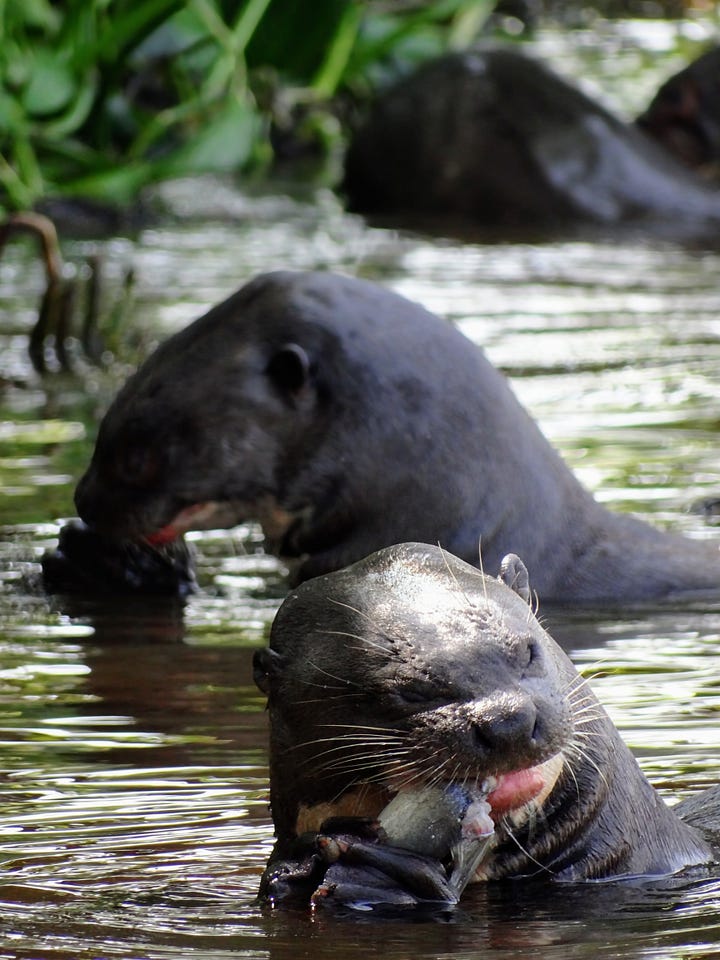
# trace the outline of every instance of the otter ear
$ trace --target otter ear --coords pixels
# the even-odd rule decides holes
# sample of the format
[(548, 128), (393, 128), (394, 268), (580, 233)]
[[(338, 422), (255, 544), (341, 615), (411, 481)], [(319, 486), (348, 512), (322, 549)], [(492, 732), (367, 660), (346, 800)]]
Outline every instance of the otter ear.
[(298, 394), (308, 381), (310, 374), (310, 360), (305, 350), (296, 343), (287, 343), (278, 348), (268, 363), (266, 370), (267, 374), (281, 390), (293, 395)]
[(516, 554), (508, 554), (502, 560), (498, 579), (509, 587), (522, 598), (525, 602), (530, 603), (532, 598), (529, 582), (529, 575), (524, 563)]
[(253, 677), (256, 684), (261, 691), (267, 695), (270, 694), (273, 681), (279, 676), (283, 661), (281, 655), (271, 649), (265, 648), (255, 652), (253, 658)]

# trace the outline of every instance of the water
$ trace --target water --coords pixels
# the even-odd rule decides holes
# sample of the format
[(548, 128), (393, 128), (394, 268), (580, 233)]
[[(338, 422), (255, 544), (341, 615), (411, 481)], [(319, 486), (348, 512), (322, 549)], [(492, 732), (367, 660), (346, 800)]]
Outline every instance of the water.
[[(286, 587), (281, 566), (263, 553), (256, 527), (195, 535), (202, 591), (182, 609), (172, 603), (46, 598), (38, 583), (38, 557), (55, 542), (60, 518), (73, 514), (72, 487), (90, 453), (95, 423), (128, 368), (124, 363), (102, 372), (76, 359), (77, 373), (38, 379), (30, 370), (25, 348), (42, 279), (28, 247), (16, 245), (0, 260), (0, 484), (0, 959), (169, 958), (359, 957), (381, 952), (388, 957), (548, 957), (669, 958), (715, 956), (720, 952), (720, 883), (715, 879), (547, 888), (541, 884), (500, 885), (469, 890), (458, 914), (425, 923), (261, 912), (252, 901), (273, 840), (267, 802), (266, 718), (251, 672), (252, 651), (262, 644)], [(320, 190), (304, 203), (273, 193), (244, 198), (228, 187), (205, 181), (168, 187), (178, 220), (100, 245), (106, 258), (107, 301), (118, 296), (126, 266), (134, 265), (133, 345), (138, 354), (261, 271), (276, 267), (329, 268), (377, 280), (445, 315), (485, 347), (582, 480), (608, 505), (694, 537), (717, 538), (718, 530), (690, 505), (720, 495), (717, 455), (720, 366), (720, 251), (634, 241), (482, 245), (399, 235), (345, 215), (332, 195)], [(651, 780), (670, 801), (719, 780), (720, 603), (614, 611), (545, 611), (553, 633), (587, 674)], [(98, 245), (81, 242), (65, 245), (68, 258), (77, 262)]]

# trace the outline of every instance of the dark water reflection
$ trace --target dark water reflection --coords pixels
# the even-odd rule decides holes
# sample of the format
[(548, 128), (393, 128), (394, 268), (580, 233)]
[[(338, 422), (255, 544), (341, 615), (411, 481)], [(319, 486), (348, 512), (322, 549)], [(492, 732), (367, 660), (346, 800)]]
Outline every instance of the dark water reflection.
[[(35, 379), (25, 349), (41, 277), (26, 248), (16, 247), (0, 263), (0, 485), (0, 900), (0, 958), (123, 958), (129, 960), (172, 958), (432, 957), (669, 958), (720, 955), (720, 883), (696, 878), (651, 884), (503, 885), (471, 890), (457, 913), (423, 922), (262, 913), (252, 904), (258, 876), (272, 843), (267, 807), (266, 719), (251, 673), (252, 649), (262, 644), (286, 586), (280, 564), (265, 555), (255, 527), (196, 535), (202, 591), (184, 607), (138, 600), (96, 601), (44, 596), (38, 584), (38, 557), (55, 542), (58, 518), (72, 513), (71, 487), (89, 453), (95, 422), (125, 371), (79, 367), (77, 375)], [(274, 267), (332, 268), (378, 280), (452, 319), (488, 351), (578, 474), (608, 504), (694, 537), (720, 538), (716, 525), (688, 507), (702, 498), (720, 497), (717, 444), (720, 409), (720, 252), (638, 241), (477, 244), (425, 239), (367, 227), (321, 191), (309, 206), (277, 195), (248, 198), (206, 181), (168, 189), (180, 219), (104, 245), (111, 296), (131, 260), (138, 278), (133, 316), (141, 347), (185, 323), (259, 271)], [(654, 783), (672, 800), (720, 779), (720, 603), (602, 611), (544, 610), (547, 624), (586, 674)], [(77, 242), (67, 254), (80, 258), (92, 245)]]

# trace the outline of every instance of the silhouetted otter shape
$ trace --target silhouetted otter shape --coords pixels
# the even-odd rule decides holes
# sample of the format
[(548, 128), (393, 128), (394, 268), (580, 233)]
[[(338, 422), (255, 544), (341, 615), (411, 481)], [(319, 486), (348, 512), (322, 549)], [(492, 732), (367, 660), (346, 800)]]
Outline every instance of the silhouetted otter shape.
[[(274, 620), (268, 649), (255, 655), (256, 680), (269, 697), (271, 808), (278, 840), (262, 883), (262, 896), (277, 902), (287, 898), (404, 903), (427, 899), (455, 902), (460, 892), (445, 874), (435, 840), (444, 833), (444, 821), (456, 819), (454, 790), (465, 790), (475, 798), (470, 832), (459, 842), (467, 848), (480, 841), (472, 875), (478, 880), (532, 877), (569, 881), (664, 875), (718, 861), (711, 837), (677, 817), (648, 783), (614, 725), (565, 654), (535, 619), (526, 601), (530, 593), (526, 568), (516, 556), (505, 557), (498, 581), (431, 545), (403, 544), (385, 549), (344, 570), (306, 582), (288, 596)], [(713, 789), (687, 807), (688, 820), (720, 823), (720, 800)], [(403, 801), (402, 841), (387, 845), (388, 809)], [(428, 821), (419, 806), (439, 788), (452, 792), (446, 813), (441, 798)]]
[(561, 228), (580, 223), (608, 225), (642, 224), (644, 229), (683, 232), (716, 228), (720, 220), (720, 192), (705, 183), (633, 125), (624, 123), (540, 63), (512, 49), (479, 49), (433, 59), (386, 91), (380, 92), (352, 139), (346, 155), (343, 187), (352, 210), (402, 221), (437, 220), (441, 225), (468, 224), (490, 227)]
[(703, 175), (714, 180), (720, 178), (720, 45), (708, 50), (689, 65), (667, 80), (660, 88), (645, 112), (638, 118), (637, 123), (643, 131), (653, 137), (667, 150), (688, 166), (696, 169)]
[(542, 601), (638, 600), (720, 588), (720, 553), (715, 545), (665, 533), (637, 520), (607, 511), (581, 486), (481, 350), (448, 323), (407, 300), (372, 283), (331, 274), (282, 272), (260, 276), (187, 328), (166, 340), (123, 387), (102, 421), (92, 461), (75, 494), (81, 519), (104, 536), (161, 543), (192, 529), (229, 526), (251, 518), (262, 522), (269, 551), (292, 563), (296, 582), (345, 566), (384, 546), (413, 539), (438, 544), (469, 562), (477, 563), (481, 544), (485, 570), (495, 575), (506, 552), (522, 553)]

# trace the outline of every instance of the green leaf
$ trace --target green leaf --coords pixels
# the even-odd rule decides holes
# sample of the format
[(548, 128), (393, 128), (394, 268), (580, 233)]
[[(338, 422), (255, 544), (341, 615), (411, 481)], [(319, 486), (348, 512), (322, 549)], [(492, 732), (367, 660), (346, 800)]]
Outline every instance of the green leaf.
[(272, 0), (259, 21), (246, 45), (246, 59), (249, 68), (273, 66), (286, 78), (290, 77), (303, 83), (310, 82), (321, 68), (330, 47), (334, 44), (337, 32), (342, 26), (348, 7), (353, 6), (365, 7), (371, 5), (359, 0)]
[(264, 16), (272, 0), (248, 0), (244, 8), (239, 14), (232, 29), (233, 37), (233, 49), (238, 56), (244, 55), (245, 49), (255, 33), (259, 23)]
[(16, 210), (28, 209), (33, 203), (37, 199), (19, 177), (14, 165), (9, 164), (4, 156), (0, 155), (0, 185), (7, 195), (8, 206)]
[(27, 136), (16, 136), (14, 144), (14, 164), (19, 178), (34, 200), (42, 195), (44, 187), (44, 180), (33, 145)]
[(152, 179), (153, 169), (151, 164), (138, 162), (96, 172), (73, 180), (56, 187), (53, 193), (65, 196), (85, 197), (117, 204), (128, 204), (136, 201), (139, 190)]
[(173, 14), (184, 7), (184, 0), (144, 0), (140, 2), (129, 0), (124, 4), (118, 4), (99, 40), (96, 55), (98, 59), (113, 62), (128, 49), (136, 46), (153, 30)]
[(362, 10), (360, 4), (351, 4), (346, 10), (333, 38), (324, 61), (312, 84), (313, 88), (318, 95), (329, 98), (335, 94), (348, 64), (354, 46), (356, 42), (362, 17)]
[(5, 138), (8, 134), (13, 135), (18, 131), (25, 131), (27, 127), (25, 114), (17, 99), (7, 94), (0, 90), (0, 137)]
[(57, 10), (46, 0), (6, 0), (5, 13), (10, 29), (15, 30), (20, 23), (25, 27), (36, 28), (51, 32), (57, 30), (61, 22), (62, 14)]
[(462, 49), (476, 41), (484, 24), (492, 13), (495, 6), (495, 0), (473, 0), (473, 2), (466, 2), (456, 13), (447, 38), (448, 46), (452, 49)]
[(225, 172), (239, 169), (246, 163), (250, 156), (261, 128), (261, 118), (251, 105), (234, 97), (217, 113), (202, 125), (198, 133), (160, 165), (163, 175), (174, 176), (203, 172)]
[(48, 50), (41, 49), (36, 52), (29, 80), (22, 94), (22, 103), (28, 114), (35, 116), (48, 116), (59, 112), (70, 103), (76, 93), (77, 81), (67, 63), (57, 55)]
[(91, 70), (83, 79), (79, 86), (77, 95), (64, 113), (45, 123), (40, 134), (45, 139), (59, 140), (76, 132), (86, 120), (93, 106), (97, 90), (97, 74)]

